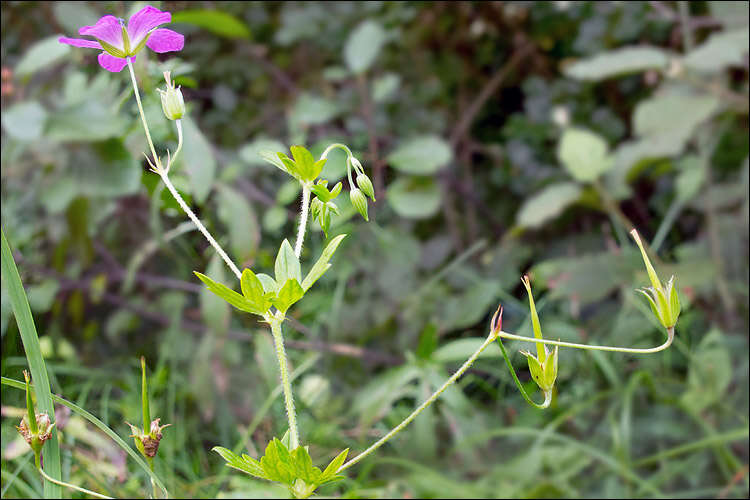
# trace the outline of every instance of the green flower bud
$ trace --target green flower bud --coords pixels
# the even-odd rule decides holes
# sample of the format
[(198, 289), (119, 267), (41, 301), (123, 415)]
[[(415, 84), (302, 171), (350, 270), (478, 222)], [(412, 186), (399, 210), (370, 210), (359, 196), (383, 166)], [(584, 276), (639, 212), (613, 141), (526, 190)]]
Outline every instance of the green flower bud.
[(355, 188), (350, 191), (350, 200), (352, 204), (363, 217), (367, 221), (369, 221), (368, 217), (368, 213), (367, 200), (365, 196), (360, 189)]
[(170, 80), (170, 72), (165, 70), (164, 75), (166, 83), (166, 90), (158, 89), (161, 98), (162, 108), (165, 115), (169, 120), (176, 120), (182, 118), (185, 113), (185, 106), (182, 94), (179, 87), (175, 88), (174, 82)]
[(375, 202), (374, 190), (372, 182), (366, 174), (359, 174), (356, 179), (356, 182), (361, 191), (369, 197)]

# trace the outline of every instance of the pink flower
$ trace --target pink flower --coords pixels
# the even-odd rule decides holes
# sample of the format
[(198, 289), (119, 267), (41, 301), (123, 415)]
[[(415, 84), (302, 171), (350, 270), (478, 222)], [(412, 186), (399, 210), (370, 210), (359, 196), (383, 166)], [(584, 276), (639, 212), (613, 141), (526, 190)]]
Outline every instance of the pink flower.
[(95, 25), (80, 27), (79, 34), (93, 37), (95, 40), (61, 37), (58, 42), (80, 47), (103, 49), (102, 53), (98, 56), (98, 63), (105, 69), (111, 72), (120, 72), (127, 64), (127, 58), (135, 59), (135, 54), (145, 45), (157, 53), (161, 53), (182, 50), (184, 43), (184, 35), (158, 26), (171, 22), (171, 13), (163, 12), (151, 6), (147, 6), (132, 15), (126, 26), (124, 20), (111, 15), (107, 15), (99, 19)]

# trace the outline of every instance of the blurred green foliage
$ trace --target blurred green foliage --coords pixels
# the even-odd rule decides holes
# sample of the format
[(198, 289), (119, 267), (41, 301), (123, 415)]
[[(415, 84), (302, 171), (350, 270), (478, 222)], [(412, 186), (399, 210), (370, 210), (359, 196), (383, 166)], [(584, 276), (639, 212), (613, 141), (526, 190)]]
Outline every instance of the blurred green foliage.
[[(748, 4), (744, 2), (309, 2), (175, 2), (153, 3), (175, 15), (171, 27), (187, 35), (185, 49), (172, 58), (141, 52), (135, 66), (159, 154), (177, 144), (155, 90), (167, 68), (182, 87), (188, 108), (184, 152), (171, 174), (175, 184), (238, 264), (269, 271), (280, 241), (294, 232), (299, 186), (260, 158), (258, 151), (305, 143), (316, 156), (333, 140), (348, 143), (373, 178), (377, 200), (365, 225), (342, 195), (342, 216), (333, 220), (331, 234), (350, 233), (336, 254), (334, 266), (294, 309), (285, 333), (295, 376), (301, 434), (316, 465), (325, 465), (346, 447), (353, 456), (397, 423), (438, 386), (480, 343), (498, 301), (505, 307), (504, 330), (532, 335), (519, 277), (527, 272), (533, 279), (545, 335), (567, 341), (645, 347), (662, 343), (660, 329), (634, 288), (648, 283), (636, 248), (625, 235), (634, 226), (658, 253), (660, 276), (678, 275), (683, 308), (673, 348), (654, 356), (636, 356), (561, 350), (556, 399), (545, 413), (525, 405), (496, 349), (489, 349), (466, 376), (387, 447), (320, 493), (353, 497), (748, 497)], [(152, 413), (173, 424), (162, 442), (156, 468), (174, 496), (284, 497), (285, 489), (229, 471), (212, 446), (239, 447), (255, 458), (286, 426), (271, 333), (252, 316), (238, 314), (194, 279), (194, 269), (229, 285), (231, 276), (144, 163), (146, 144), (126, 75), (102, 71), (93, 52), (56, 43), (108, 12), (124, 18), (145, 4), (116, 2), (2, 2), (2, 221), (29, 296), (55, 392), (93, 413), (124, 437), (140, 413), (138, 356), (145, 355), (151, 372)], [(145, 496), (149, 479), (104, 434), (59, 408), (63, 470), (71, 482), (117, 496)], [(15, 431), (24, 394), (2, 387), (2, 497), (35, 497), (42, 492), (29, 452)], [(2, 374), (19, 380), (26, 359), (2, 284)], [(345, 174), (344, 153), (333, 152), (322, 175), (334, 183)], [(320, 231), (311, 232), (301, 260), (308, 267), (324, 246)], [(509, 343), (517, 367), (525, 366), (517, 343)]]

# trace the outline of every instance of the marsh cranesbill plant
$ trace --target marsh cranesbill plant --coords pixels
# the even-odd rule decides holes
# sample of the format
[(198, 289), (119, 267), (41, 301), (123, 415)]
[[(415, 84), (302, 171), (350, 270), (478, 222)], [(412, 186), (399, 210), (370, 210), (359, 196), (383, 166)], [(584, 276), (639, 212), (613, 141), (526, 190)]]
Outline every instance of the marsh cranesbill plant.
[[(679, 309), (676, 289), (671, 279), (665, 290), (660, 283), (634, 229), (632, 234), (640, 247), (653, 286), (650, 299), (657, 318), (667, 330), (667, 341), (656, 348), (641, 349), (579, 344), (544, 339), (532, 293), (530, 279), (525, 275), (522, 281), (527, 291), (534, 337), (525, 337), (502, 331), (502, 307), (494, 314), (488, 337), (457, 371), (433, 394), (392, 430), (360, 454), (346, 462), (348, 449), (343, 451), (323, 470), (313, 466), (307, 447), (301, 444), (282, 330), (287, 313), (331, 266), (330, 260), (346, 235), (341, 234), (331, 238), (320, 256), (304, 275), (300, 259), (309, 217), (317, 219), (327, 239), (332, 216), (340, 214), (335, 200), (343, 189), (340, 182), (328, 190), (328, 180), (320, 177), (330, 151), (337, 147), (345, 152), (350, 201), (364, 219), (368, 220), (368, 197), (375, 202), (373, 186), (361, 163), (345, 144), (331, 144), (317, 160), (302, 144), (290, 146), (291, 157), (284, 152), (264, 151), (260, 156), (299, 182), (302, 190), (300, 217), (294, 247), (285, 239), (281, 244), (275, 260), (273, 276), (246, 268), (241, 271), (196, 216), (171, 183), (168, 174), (182, 147), (183, 139), (181, 120), (186, 112), (183, 97), (170, 78), (169, 72), (165, 72), (166, 89), (160, 90), (164, 115), (175, 123), (179, 145), (173, 154), (168, 152), (166, 163), (156, 154), (143, 108), (132, 62), (136, 52), (145, 45), (158, 52), (179, 50), (183, 47), (182, 35), (157, 27), (171, 20), (169, 13), (146, 7), (134, 15), (127, 24), (112, 16), (105, 16), (95, 26), (82, 28), (80, 34), (94, 36), (96, 41), (61, 38), (61, 42), (78, 46), (103, 48), (99, 63), (109, 71), (118, 71), (128, 65), (141, 120), (151, 153), (147, 160), (152, 171), (159, 175), (174, 198), (231, 270), (239, 282), (238, 292), (196, 271), (196, 275), (208, 289), (240, 311), (259, 316), (270, 327), (276, 349), (288, 422), (288, 430), (282, 439), (274, 439), (266, 446), (264, 456), (257, 460), (245, 454), (240, 456), (225, 448), (214, 447), (230, 466), (255, 477), (285, 484), (295, 498), (309, 497), (319, 486), (343, 478), (340, 473), (356, 464), (395, 436), (465, 373), (488, 346), (496, 340), (519, 389), (529, 403), (540, 409), (548, 407), (553, 398), (559, 362), (559, 347), (634, 353), (653, 353), (667, 348), (672, 342)], [(536, 355), (524, 351), (531, 374), (544, 396), (544, 402), (538, 405), (528, 395), (519, 380), (500, 338), (537, 343)], [(143, 438), (157, 436), (162, 432), (156, 420), (156, 428), (145, 428), (148, 421), (146, 389), (144, 384), (144, 431), (132, 426), (136, 439), (141, 438), (142, 452), (149, 456)], [(555, 345), (553, 352), (546, 345)]]

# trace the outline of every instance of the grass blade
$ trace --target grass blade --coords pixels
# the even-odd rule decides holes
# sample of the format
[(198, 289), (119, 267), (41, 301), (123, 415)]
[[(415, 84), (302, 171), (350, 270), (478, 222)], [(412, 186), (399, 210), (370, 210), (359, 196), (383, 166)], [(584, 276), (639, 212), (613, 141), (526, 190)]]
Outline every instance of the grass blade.
[[(47, 412), (51, 422), (55, 422), (54, 408), (46, 366), (42, 356), (38, 337), (27, 297), (24, 289), (7, 240), (1, 229), (2, 245), (1, 266), (3, 278), (6, 282), (8, 293), (12, 308), (22, 340), (26, 356), (36, 390), (38, 412)], [(61, 470), (59, 444), (57, 428), (54, 428), (50, 439), (44, 451), (44, 466), (48, 475), (61, 481)], [(44, 485), (44, 492), (45, 498), (62, 498), (62, 488), (57, 485), (45, 480)]]
[[(119, 446), (128, 453), (161, 489), (167, 492), (167, 490), (160, 478), (153, 472), (143, 458), (112, 430), (105, 424), (91, 413), (73, 403), (53, 394), (52, 399), (56, 402), (69, 408), (76, 413), (90, 422), (105, 433), (109, 437)], [(25, 391), (25, 385), (19, 381), (5, 377), (1, 377), (0, 382), (4, 385)]]

